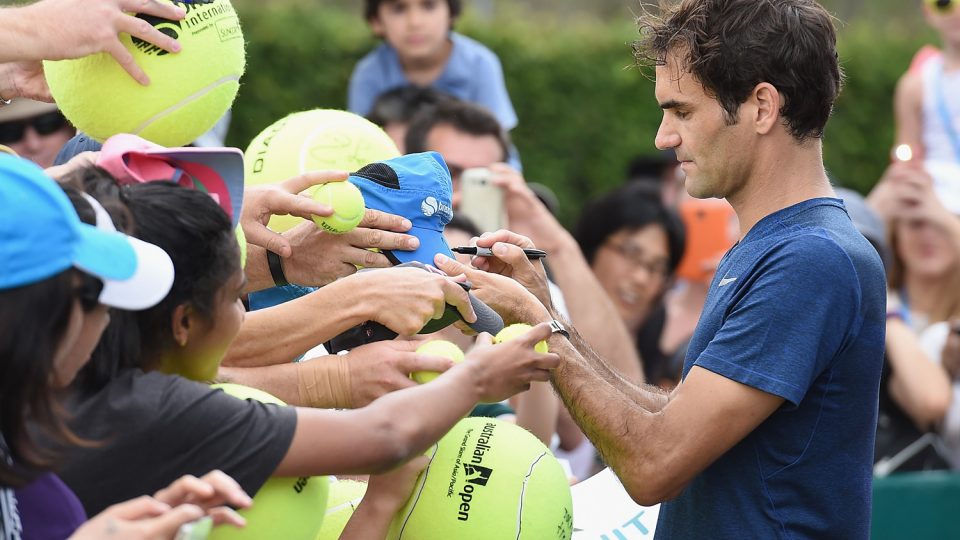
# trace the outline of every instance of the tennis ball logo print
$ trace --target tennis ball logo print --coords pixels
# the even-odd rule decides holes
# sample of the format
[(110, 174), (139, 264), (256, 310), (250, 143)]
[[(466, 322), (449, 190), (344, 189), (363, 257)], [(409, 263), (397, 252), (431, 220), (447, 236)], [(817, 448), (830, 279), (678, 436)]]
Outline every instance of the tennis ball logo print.
[[(174, 39), (179, 39), (180, 31), (180, 26), (178, 22), (169, 20), (146, 14), (138, 14), (137, 17), (146, 21), (162, 33)], [(167, 51), (135, 36), (131, 36), (133, 43), (137, 50), (145, 54), (150, 54), (158, 56), (163, 56), (169, 54)]]
[[(237, 16), (232, 6), (228, 3), (219, 2), (216, 6), (217, 0), (197, 0), (193, 2), (171, 2), (186, 9), (186, 17), (181, 21), (174, 21), (146, 14), (138, 14), (137, 18), (145, 20), (162, 33), (174, 39), (179, 39), (184, 31), (195, 36), (201, 32), (209, 32), (212, 26), (219, 39), (223, 41), (242, 37)], [(132, 42), (138, 51), (148, 55), (163, 56), (170, 54), (165, 50), (135, 36), (131, 36)]]
[(109, 54), (100, 53), (73, 60), (43, 62), (46, 77), (54, 98), (67, 118), (81, 131), (101, 142), (118, 133), (135, 134), (163, 146), (174, 147), (187, 145), (212, 128), (230, 107), (237, 93), (245, 65), (244, 41), (238, 17), (229, 0), (199, 0), (192, 2), (159, 0), (183, 7), (186, 13), (184, 20), (174, 21), (141, 14), (137, 16), (181, 43), (182, 50), (175, 55), (123, 32), (119, 36), (120, 40), (151, 80), (151, 85), (141, 86), (126, 73)]
[(486, 486), (492, 474), (492, 469), (475, 465), (464, 464), (464, 471), (467, 478), (467, 482), (477, 485)]

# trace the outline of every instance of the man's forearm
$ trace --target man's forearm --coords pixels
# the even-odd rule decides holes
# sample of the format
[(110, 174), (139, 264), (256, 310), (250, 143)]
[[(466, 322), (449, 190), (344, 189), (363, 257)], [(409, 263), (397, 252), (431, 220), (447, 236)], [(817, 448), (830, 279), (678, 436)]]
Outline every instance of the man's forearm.
[(643, 382), (641, 361), (634, 342), (622, 321), (615, 307), (593, 274), (587, 262), (572, 238), (568, 236), (557, 244), (556, 250), (550, 253), (551, 267), (555, 281), (563, 293), (570, 317), (583, 336), (614, 369), (627, 380), (636, 383)]
[(659, 389), (651, 387), (638, 387), (625, 382), (609, 369), (603, 361), (587, 347), (582, 350), (583, 342), (574, 329), (569, 340), (555, 334), (549, 341), (550, 351), (561, 355), (561, 366), (555, 370), (552, 381), (566, 407), (575, 421), (607, 462), (621, 475), (633, 468), (639, 463), (652, 462), (657, 449), (652, 434), (656, 433), (656, 423), (660, 412), (669, 400), (669, 396)]
[[(570, 344), (582, 360), (584, 366), (589, 369), (597, 376), (622, 393), (629, 399), (647, 411), (656, 413), (662, 410), (668, 402), (670, 394), (659, 387), (641, 383), (637, 384), (628, 380), (621, 374), (611, 368), (609, 363), (587, 342), (577, 328), (571, 328)], [(552, 314), (556, 317), (560, 314)]]

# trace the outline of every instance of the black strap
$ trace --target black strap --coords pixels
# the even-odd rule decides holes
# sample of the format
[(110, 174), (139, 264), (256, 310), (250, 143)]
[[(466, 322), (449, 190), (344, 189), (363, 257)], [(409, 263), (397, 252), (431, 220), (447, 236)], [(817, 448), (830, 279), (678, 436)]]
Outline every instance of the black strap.
[(266, 250), (267, 260), (271, 275), (276, 286), (284, 286), (289, 284), (284, 272), (282, 264), (282, 260), (280, 256), (270, 250)]

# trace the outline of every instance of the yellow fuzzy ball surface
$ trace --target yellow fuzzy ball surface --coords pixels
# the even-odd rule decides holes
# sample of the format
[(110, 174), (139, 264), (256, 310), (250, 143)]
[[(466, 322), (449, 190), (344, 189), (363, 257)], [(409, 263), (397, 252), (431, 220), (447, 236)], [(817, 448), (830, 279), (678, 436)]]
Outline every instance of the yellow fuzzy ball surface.
[[(247, 521), (246, 527), (239, 529), (229, 526), (216, 527), (209, 536), (209, 540), (252, 540), (266, 538), (281, 538), (293, 540), (315, 540), (322, 527), (330, 483), (326, 476), (313, 477), (271, 477), (253, 497), (253, 505), (239, 512)], [(224, 383), (211, 385), (236, 398), (283, 405), (282, 401), (267, 392), (237, 384)]]
[[(420, 346), (416, 349), (416, 353), (448, 358), (455, 362), (462, 362), (465, 357), (463, 352), (458, 346), (451, 342), (443, 340), (432, 340)], [(421, 384), (429, 382), (440, 376), (438, 372), (419, 371), (411, 374), (411, 378), (415, 381)]]
[(332, 208), (334, 212), (332, 216), (322, 216), (314, 215), (312, 219), (316, 225), (325, 231), (336, 234), (346, 233), (356, 228), (363, 219), (365, 208), (364, 197), (357, 187), (348, 181), (331, 182), (320, 185), (313, 194), (314, 200)]
[[(533, 328), (529, 325), (521, 323), (517, 323), (505, 327), (495, 336), (494, 343), (498, 344), (506, 342), (524, 335)], [(536, 344), (534, 348), (537, 352), (544, 353), (549, 352), (547, 341), (541, 341)]]
[(233, 104), (245, 66), (244, 40), (238, 16), (229, 0), (190, 3), (159, 0), (179, 5), (187, 11), (184, 20), (173, 21), (145, 15), (139, 16), (167, 35), (177, 39), (183, 49), (178, 53), (169, 53), (149, 43), (122, 33), (118, 37), (151, 80), (148, 86), (139, 85), (108, 53), (100, 53), (77, 59), (44, 62), (44, 72), (52, 94), (60, 109), (76, 128), (100, 142), (118, 133), (130, 133), (167, 147), (185, 146), (210, 130)]
[[(355, 171), (370, 163), (398, 157), (400, 153), (390, 137), (378, 126), (360, 116), (346, 111), (329, 109), (316, 109), (291, 114), (273, 123), (256, 136), (245, 150), (245, 186), (275, 184), (311, 171), (330, 170)], [(286, 215), (275, 215), (270, 218), (269, 228), (278, 232), (283, 232), (303, 222), (302, 218)], [(318, 188), (310, 188), (303, 193), (311, 195)]]

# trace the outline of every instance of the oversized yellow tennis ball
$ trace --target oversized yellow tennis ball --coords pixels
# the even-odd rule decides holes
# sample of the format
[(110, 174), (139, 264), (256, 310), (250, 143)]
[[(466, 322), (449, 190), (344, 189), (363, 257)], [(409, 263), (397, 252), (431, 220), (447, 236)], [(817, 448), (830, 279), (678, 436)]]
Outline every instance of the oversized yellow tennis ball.
[[(462, 362), (465, 357), (463, 351), (455, 344), (449, 341), (443, 340), (432, 340), (421, 345), (416, 349), (416, 353), (444, 357), (456, 362)], [(422, 384), (432, 381), (438, 377), (440, 373), (429, 371), (420, 371), (411, 373), (410, 377), (415, 381)]]
[[(239, 511), (247, 520), (246, 527), (239, 529), (228, 526), (214, 528), (209, 540), (249, 540), (267, 538), (281, 538), (293, 540), (315, 540), (321, 528), (328, 497), (329, 481), (328, 477), (273, 477), (265, 483), (255, 495), (252, 507)], [(284, 405), (282, 401), (266, 392), (238, 384), (225, 383), (211, 385), (237, 398)]]
[[(342, 170), (353, 172), (368, 164), (397, 157), (400, 153), (391, 139), (380, 127), (360, 116), (345, 111), (329, 109), (316, 109), (291, 114), (266, 128), (250, 143), (245, 153), (245, 182), (247, 186), (279, 183), (309, 171), (324, 170)], [(274, 231), (283, 232), (303, 222), (302, 218), (286, 215), (274, 215), (268, 225)], [(311, 195), (316, 188), (310, 188), (306, 192)]]
[(241, 268), (245, 268), (245, 265), (247, 257), (247, 243), (245, 235), (239, 223), (235, 228), (235, 232), (238, 243), (240, 256)]
[(350, 480), (335, 480), (331, 477), (326, 513), (319, 533), (315, 540), (338, 540), (350, 518), (366, 492), (367, 483)]
[(523, 540), (570, 539), (572, 532), (572, 503), (570, 487), (564, 470), (552, 454), (537, 438), (521, 427), (494, 419), (474, 417), (462, 420), (438, 442), (428, 468), (419, 477), (408, 502), (393, 520), (388, 538), (396, 540), (447, 538), (462, 540), (497, 539), (506, 538)]
[(137, 16), (180, 42), (182, 49), (180, 53), (170, 53), (127, 34), (120, 34), (120, 40), (152, 81), (148, 86), (139, 85), (109, 54), (101, 53), (74, 60), (44, 62), (44, 72), (52, 94), (60, 109), (73, 125), (100, 142), (118, 133), (132, 133), (164, 146), (174, 147), (187, 145), (212, 128), (233, 103), (245, 65), (244, 41), (238, 17), (229, 0), (213, 0), (208, 2), (172, 2), (186, 9), (186, 17), (178, 22), (145, 15)]
[(334, 212), (332, 216), (323, 216), (313, 215), (312, 219), (317, 226), (328, 232), (340, 234), (353, 230), (363, 220), (365, 209), (365, 202), (360, 189), (348, 181), (338, 181), (320, 185), (313, 194), (313, 199), (332, 208)]
[[(522, 323), (517, 323), (504, 327), (494, 338), (494, 343), (498, 344), (506, 342), (524, 335), (532, 329), (530, 325)], [(547, 341), (540, 341), (534, 347), (535, 351), (542, 353), (546, 353), (549, 351)]]

